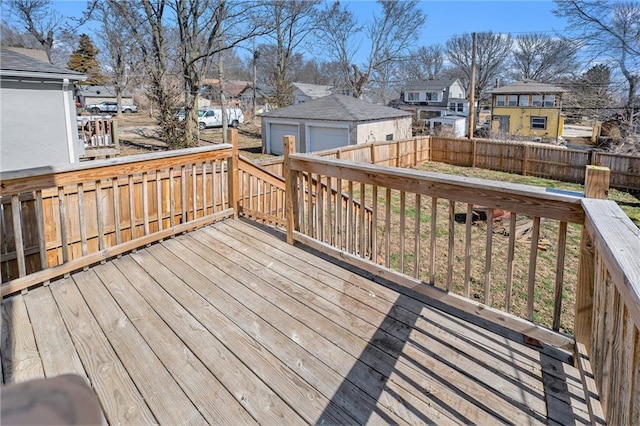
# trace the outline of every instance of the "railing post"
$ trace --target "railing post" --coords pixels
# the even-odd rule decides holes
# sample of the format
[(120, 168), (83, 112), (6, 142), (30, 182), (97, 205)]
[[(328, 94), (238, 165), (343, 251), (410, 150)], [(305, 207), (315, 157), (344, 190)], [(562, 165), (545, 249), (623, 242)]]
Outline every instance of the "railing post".
[(113, 144), (116, 149), (120, 149), (120, 144), (118, 132), (118, 125), (116, 120), (111, 121), (111, 139)]
[[(581, 240), (579, 263), (575, 304), (574, 335), (577, 342), (584, 344), (589, 353), (591, 349), (592, 321), (592, 317), (595, 271), (595, 259), (593, 243), (585, 225), (583, 225)], [(610, 172), (608, 168), (588, 165), (586, 166), (585, 183), (585, 190), (584, 197), (591, 198), (606, 199), (608, 196)]]
[(285, 214), (287, 234), (287, 243), (293, 246), (294, 242), (293, 233), (298, 227), (296, 217), (297, 219), (297, 183), (296, 172), (292, 171), (290, 165), (290, 155), (295, 152), (295, 137), (288, 135), (283, 137), (284, 155), (284, 161), (283, 165), (284, 169), (285, 185)]
[(238, 130), (232, 128), (227, 131), (228, 140), (232, 147), (232, 153), (231, 157), (227, 159), (227, 170), (229, 205), (234, 210), (233, 215), (234, 220), (238, 218), (239, 198), (239, 163), (238, 140)]

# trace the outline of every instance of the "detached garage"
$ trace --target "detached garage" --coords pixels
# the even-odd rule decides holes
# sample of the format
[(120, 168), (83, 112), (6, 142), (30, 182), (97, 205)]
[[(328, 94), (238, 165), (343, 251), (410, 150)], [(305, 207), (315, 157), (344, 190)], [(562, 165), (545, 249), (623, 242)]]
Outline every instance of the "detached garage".
[(262, 140), (263, 152), (274, 155), (283, 155), (283, 137), (288, 134), (296, 137), (296, 152), (315, 152), (344, 146), (383, 140), (403, 139), (412, 137), (411, 125), (412, 114), (400, 110), (377, 105), (354, 98), (340, 95), (333, 95), (268, 112), (262, 115)]

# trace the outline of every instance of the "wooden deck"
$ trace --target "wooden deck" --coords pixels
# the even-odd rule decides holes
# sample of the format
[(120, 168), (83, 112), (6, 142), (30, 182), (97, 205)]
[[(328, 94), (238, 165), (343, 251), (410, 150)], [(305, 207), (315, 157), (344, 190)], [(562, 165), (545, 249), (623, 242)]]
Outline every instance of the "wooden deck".
[(227, 220), (145, 248), (20, 295), (5, 299), (2, 304), (2, 367), (4, 384), (72, 372), (87, 377), (100, 399), (106, 420), (111, 424), (180, 424), (227, 423), (297, 424), (308, 423), (347, 424), (364, 423), (548, 424), (589, 423), (579, 371), (571, 365), (570, 355), (552, 348), (525, 344), (522, 335), (460, 317), (425, 303), (424, 297), (386, 283), (378, 283), (302, 249), (289, 246), (281, 239), (245, 221)]

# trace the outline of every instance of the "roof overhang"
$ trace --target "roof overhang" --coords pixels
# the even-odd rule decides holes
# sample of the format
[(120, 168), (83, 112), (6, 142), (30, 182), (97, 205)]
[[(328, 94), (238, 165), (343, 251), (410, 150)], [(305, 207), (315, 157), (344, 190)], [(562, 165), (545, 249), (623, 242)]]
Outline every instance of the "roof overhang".
[(26, 79), (43, 80), (43, 79), (50, 80), (62, 81), (65, 79), (72, 81), (83, 81), (87, 79), (87, 75), (79, 74), (50, 73), (40, 72), (20, 71), (12, 70), (0, 70), (0, 77), (4, 78), (8, 77), (22, 79), (22, 78)]

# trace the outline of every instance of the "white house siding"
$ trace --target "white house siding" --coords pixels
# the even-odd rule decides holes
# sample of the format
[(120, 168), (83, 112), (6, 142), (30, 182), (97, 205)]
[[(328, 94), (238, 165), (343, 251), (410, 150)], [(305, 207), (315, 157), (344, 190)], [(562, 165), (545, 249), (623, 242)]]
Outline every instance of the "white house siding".
[(382, 121), (362, 123), (357, 126), (357, 143), (360, 144), (371, 142), (383, 141), (387, 139), (387, 135), (392, 135), (392, 140), (404, 139), (412, 137), (412, 118), (410, 117), (404, 117)]
[[(78, 161), (79, 157), (84, 154), (84, 148), (78, 137), (73, 94), (72, 89), (62, 92), (62, 82), (43, 82), (15, 81), (7, 79), (2, 81), (0, 100), (0, 108), (2, 112), (0, 120), (0, 168), (4, 171), (36, 167), (67, 164)], [(66, 97), (70, 108), (65, 115), (64, 98)], [(72, 148), (69, 148), (68, 128), (71, 130)]]

